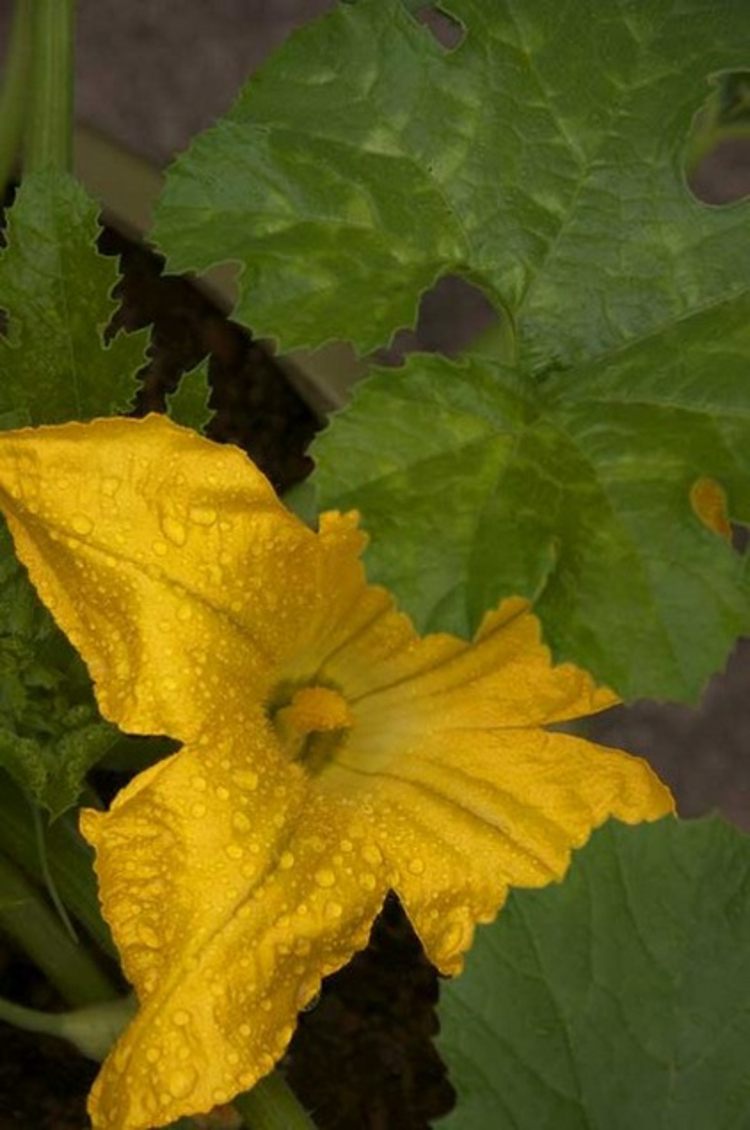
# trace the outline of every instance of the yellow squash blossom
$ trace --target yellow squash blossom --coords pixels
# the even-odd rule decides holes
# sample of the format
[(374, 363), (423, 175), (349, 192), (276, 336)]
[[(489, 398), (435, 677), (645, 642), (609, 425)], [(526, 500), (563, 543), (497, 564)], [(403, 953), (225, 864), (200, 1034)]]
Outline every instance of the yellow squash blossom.
[(672, 799), (644, 762), (544, 727), (607, 707), (615, 698), (572, 664), (552, 665), (536, 620), (519, 598), (488, 614), (471, 644), (443, 633), (420, 638), (385, 590), (367, 584), (359, 558), (363, 543), (354, 515), (325, 514), (315, 534), (280, 504), (267, 481), (236, 447), (220, 447), (157, 416), (140, 421), (119, 419), (7, 433), (0, 438), (0, 500), (21, 556), (42, 599), (88, 663), (102, 713), (130, 733), (169, 735), (183, 743), (180, 751), (141, 774), (119, 794), (108, 813), (84, 811), (81, 828), (96, 850), (102, 905), (141, 1007), (106, 1061), (91, 1093), (90, 1112), (95, 1128), (144, 1130), (228, 1100), (270, 1070), (290, 1041), (298, 1010), (316, 994), (322, 977), (340, 967), (363, 945), (388, 889), (396, 890), (431, 960), (443, 973), (458, 973), (475, 924), (494, 918), (510, 885), (537, 887), (562, 878), (573, 849), (610, 815), (631, 823), (671, 812)]

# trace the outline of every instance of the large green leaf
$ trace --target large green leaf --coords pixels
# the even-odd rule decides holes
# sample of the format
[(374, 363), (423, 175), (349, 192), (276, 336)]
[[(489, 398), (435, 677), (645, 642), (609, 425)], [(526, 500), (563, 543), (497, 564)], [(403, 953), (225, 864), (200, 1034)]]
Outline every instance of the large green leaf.
[(146, 362), (147, 330), (131, 334), (118, 333), (106, 348), (102, 336), (116, 305), (110, 294), (118, 279), (115, 262), (98, 254), (94, 245), (99, 229), (97, 221), (98, 208), (72, 176), (52, 171), (27, 175), (7, 216), (6, 247), (0, 254), (0, 305), (8, 314), (7, 336), (0, 340), (0, 364), (3, 376), (0, 397), (0, 427), (21, 423), (50, 424), (129, 410), (136, 389), (135, 374)]
[(732, 640), (750, 624), (747, 562), (699, 518), (690, 503), (691, 489), (703, 476), (724, 485), (732, 518), (750, 522), (750, 295), (716, 305), (630, 347), (538, 383), (523, 381), (515, 371), (478, 356), (457, 364), (438, 357), (413, 356), (400, 371), (383, 371), (361, 384), (353, 402), (316, 445), (319, 489), (325, 506), (362, 509), (374, 541), (369, 560), (375, 577), (394, 589), (424, 630), (444, 627), (465, 635), (477, 625), (485, 609), (509, 592), (533, 599), (556, 656), (579, 660), (626, 696), (694, 697), (707, 673), (720, 665)]
[(737, 0), (712, 9), (699, 0), (624, 4), (445, 0), (466, 33), (460, 47), (446, 52), (397, 0), (363, 0), (340, 8), (295, 36), (246, 87), (228, 117), (200, 138), (170, 171), (156, 232), (174, 267), (202, 269), (223, 258), (241, 262), (239, 318), (290, 347), (345, 336), (368, 350), (413, 317), (419, 294), (438, 274), (458, 270), (478, 283), (506, 315), (495, 357), (456, 365), (414, 357), (402, 371), (375, 376), (315, 447), (321, 505), (359, 508), (372, 538), (367, 564), (374, 579), (388, 584), (421, 627), (471, 633), (487, 607), (513, 591), (534, 599), (556, 654), (577, 660), (624, 693), (693, 698), (750, 620), (746, 575), (741, 562), (699, 522), (689, 503), (691, 487), (702, 477), (715, 477), (726, 491), (733, 519), (749, 519), (748, 422), (750, 207), (710, 209), (694, 200), (683, 181), (683, 151), (693, 118), (718, 73), (750, 63), (750, 6)]
[(293, 37), (246, 87), (227, 118), (199, 138), (170, 171), (155, 234), (176, 269), (203, 269), (220, 260), (238, 260), (243, 269), (237, 317), (290, 348), (346, 336), (364, 350), (386, 341), (395, 327), (413, 321), (419, 293), (443, 272), (457, 271), (472, 277), (513, 318), (522, 352), (544, 369), (616, 346), (748, 285), (748, 208), (712, 211), (694, 201), (683, 182), (682, 153), (693, 115), (709, 94), (708, 76), (750, 63), (750, 6), (738, 0), (708, 7), (700, 0), (654, 0), (642, 5), (540, 0), (526, 6), (509, 0), (447, 0), (442, 6), (462, 21), (467, 32), (459, 48), (448, 52), (395, 0), (363, 0), (340, 8)]
[(669, 819), (631, 829), (612, 822), (599, 831), (576, 857), (564, 884), (537, 892), (515, 891), (494, 925), (480, 928), (464, 974), (441, 989), (439, 1046), (458, 1094), (457, 1108), (440, 1124), (441, 1130), (592, 1130), (741, 1130), (750, 1125), (750, 1080), (746, 1049), (750, 1038), (750, 840), (717, 818), (688, 823)]

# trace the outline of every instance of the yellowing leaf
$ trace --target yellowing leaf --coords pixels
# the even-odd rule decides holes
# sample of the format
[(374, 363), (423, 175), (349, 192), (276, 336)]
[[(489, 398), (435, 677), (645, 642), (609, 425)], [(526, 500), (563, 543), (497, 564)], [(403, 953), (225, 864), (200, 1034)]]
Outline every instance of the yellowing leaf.
[(512, 598), (486, 617), (472, 644), (442, 633), (420, 639), (385, 590), (367, 585), (359, 559), (363, 543), (354, 515), (325, 514), (317, 535), (284, 509), (260, 474), (237, 449), (217, 446), (159, 417), (9, 433), (0, 438), (0, 503), (37, 590), (91, 667), (102, 712), (129, 731), (165, 733), (186, 743), (176, 754), (141, 774), (118, 796), (108, 813), (85, 813), (83, 831), (96, 848), (102, 904), (141, 1007), (102, 1069), (89, 1106), (96, 1129), (144, 1130), (225, 1101), (269, 1070), (292, 1036), (297, 1010), (314, 995), (323, 976), (342, 966), (361, 945), (388, 889), (397, 890), (433, 961), (445, 972), (458, 972), (476, 922), (493, 919), (511, 885), (538, 887), (563, 876), (573, 849), (611, 815), (632, 823), (671, 811), (671, 797), (643, 762), (543, 727), (610, 705), (614, 697), (570, 664), (553, 667), (526, 602)]

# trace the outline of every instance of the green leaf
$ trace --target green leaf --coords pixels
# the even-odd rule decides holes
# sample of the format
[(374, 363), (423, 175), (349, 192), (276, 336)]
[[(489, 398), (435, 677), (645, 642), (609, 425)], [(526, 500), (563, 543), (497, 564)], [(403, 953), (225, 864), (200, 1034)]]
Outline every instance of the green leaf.
[[(8, 333), (0, 342), (3, 382), (0, 394), (0, 427), (54, 423), (127, 411), (136, 388), (135, 373), (144, 364), (147, 333), (117, 334), (106, 347), (102, 335), (117, 304), (109, 297), (118, 279), (115, 263), (96, 252), (97, 207), (72, 176), (52, 171), (27, 175), (7, 216), (7, 247), (0, 255), (0, 303), (8, 314)], [(120, 739), (117, 729), (98, 716), (88, 675), (76, 652), (52, 622), (15, 558), (5, 523), (0, 528), (0, 762), (31, 801), (44, 806), (54, 818), (76, 803), (87, 772)]]
[(730, 2), (718, 14), (700, 0), (654, 0), (646, 5), (606, 5), (594, 0), (564, 6), (553, 0), (518, 6), (509, 0), (447, 0), (444, 6), (467, 30), (461, 46), (448, 52), (395, 0), (365, 0), (339, 9), (297, 33), (248, 84), (227, 117), (200, 137), (170, 170), (154, 233), (174, 269), (205, 269), (220, 260), (238, 261), (243, 268), (236, 317), (290, 349), (344, 336), (366, 351), (388, 340), (394, 328), (413, 322), (419, 294), (440, 275), (453, 270), (471, 278), (513, 319), (522, 354), (543, 370), (616, 347), (748, 285), (748, 208), (708, 209), (695, 202), (683, 182), (682, 153), (694, 114), (709, 96), (709, 75), (748, 64), (750, 6)]
[(639, 1126), (671, 1130), (737, 1130), (750, 1124), (750, 1101), (746, 1049), (750, 1034), (750, 839), (717, 818), (688, 823), (669, 819), (631, 829), (612, 822), (596, 832), (575, 858), (564, 884), (539, 891), (514, 891), (495, 924), (479, 929), (463, 975), (441, 988), (439, 1046), (458, 1094), (456, 1110), (438, 1125), (444, 1130), (631, 1130)]
[(192, 369), (182, 374), (177, 389), (166, 397), (168, 415), (177, 423), (200, 432), (204, 430), (211, 417), (211, 412), (208, 405), (211, 389), (209, 382), (209, 358), (205, 357)]
[(109, 297), (118, 277), (114, 260), (100, 256), (93, 245), (98, 234), (97, 207), (71, 175), (51, 171), (26, 175), (7, 217), (7, 247), (0, 254), (0, 304), (8, 313), (7, 337), (0, 342), (3, 381), (0, 396), (0, 426), (11, 427), (24, 423), (49, 424), (128, 411), (136, 389), (135, 374), (146, 362), (147, 330), (131, 334), (118, 333), (106, 348), (102, 335), (117, 304)]
[(699, 518), (690, 502), (691, 488), (703, 476), (724, 486), (732, 519), (750, 522), (750, 299), (749, 295), (722, 303), (615, 354), (576, 367), (542, 383), (531, 383), (485, 357), (454, 363), (438, 357), (412, 356), (401, 370), (383, 370), (360, 385), (352, 403), (315, 445), (321, 501), (326, 508), (361, 508), (373, 538), (367, 561), (372, 578), (395, 590), (422, 630), (444, 628), (467, 635), (479, 624), (484, 610), (509, 593), (518, 593), (534, 601), (556, 658), (575, 658), (625, 696), (696, 697), (707, 674), (721, 664), (733, 639), (750, 624), (747, 562)]
[(242, 264), (238, 317), (290, 347), (348, 336), (363, 350), (388, 339), (395, 326), (412, 321), (420, 292), (444, 271), (458, 271), (480, 285), (506, 316), (494, 357), (455, 365), (421, 357), (366, 384), (315, 447), (321, 505), (358, 508), (373, 539), (366, 562), (373, 579), (389, 585), (420, 628), (472, 633), (486, 609), (511, 592), (534, 600), (555, 654), (582, 663), (623, 694), (694, 698), (750, 619), (746, 568), (692, 511), (689, 492), (700, 478), (714, 478), (727, 493), (730, 517), (748, 522), (748, 294), (750, 286), (750, 207), (715, 209), (698, 204), (686, 187), (682, 165), (691, 123), (719, 74), (748, 64), (750, 7), (737, 3), (710, 11), (701, 0), (657, 0), (644, 6), (493, 0), (448, 0), (444, 6), (465, 28), (463, 43), (448, 52), (395, 0), (359, 0), (300, 31), (248, 84), (227, 118), (198, 139), (170, 171), (156, 230), (176, 269), (204, 268), (223, 258)]

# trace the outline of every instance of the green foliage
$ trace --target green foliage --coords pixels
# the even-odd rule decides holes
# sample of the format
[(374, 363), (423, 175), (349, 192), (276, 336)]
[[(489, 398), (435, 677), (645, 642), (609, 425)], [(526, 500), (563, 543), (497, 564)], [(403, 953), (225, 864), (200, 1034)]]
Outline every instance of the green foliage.
[[(65, 173), (47, 172), (27, 175), (7, 216), (7, 247), (0, 254), (0, 304), (8, 315), (7, 335), (0, 343), (3, 382), (0, 397), (0, 427), (56, 423), (128, 410), (136, 388), (135, 373), (144, 364), (147, 333), (119, 334), (106, 347), (101, 336), (117, 304), (109, 297), (118, 277), (114, 262), (96, 253), (97, 207), (77, 182)], [(87, 770), (122, 740), (119, 732), (98, 715), (86, 669), (44, 609), (15, 558), (5, 525), (0, 531), (0, 763), (29, 797), (56, 816), (76, 802)]]
[(357, 507), (373, 539), (366, 559), (372, 579), (389, 585), (420, 627), (471, 633), (486, 609), (511, 592), (534, 598), (556, 656), (576, 659), (623, 694), (693, 698), (750, 620), (746, 572), (724, 543), (701, 525), (689, 505), (690, 488), (702, 476), (715, 477), (726, 491), (732, 518), (748, 521), (747, 291), (750, 280), (750, 208), (711, 209), (698, 204), (686, 187), (681, 161), (694, 115), (709, 96), (714, 75), (747, 65), (750, 7), (733, 2), (716, 13), (697, 0), (622, 7), (588, 1), (570, 7), (548, 0), (520, 7), (505, 0), (450, 0), (444, 6), (466, 33), (459, 46), (449, 52), (396, 0), (360, 0), (301, 30), (249, 83), (226, 119), (198, 139), (170, 171), (155, 230), (175, 269), (202, 269), (227, 258), (242, 264), (237, 318), (292, 348), (343, 336), (365, 351), (387, 340), (396, 326), (413, 322), (420, 293), (445, 271), (460, 272), (485, 290), (504, 320), (492, 357), (457, 365), (419, 358), (397, 373), (377, 375), (316, 445), (321, 505)]
[(718, 819), (682, 823), (671, 818), (630, 829), (612, 822), (598, 831), (576, 857), (564, 884), (537, 892), (515, 891), (495, 925), (480, 928), (464, 974), (441, 989), (439, 1046), (459, 1096), (455, 1111), (438, 1125), (445, 1130), (516, 1130), (631, 1130), (639, 1126), (673, 1130), (725, 1130), (750, 1125), (750, 1096), (745, 1049), (750, 1035), (747, 986), (750, 975), (750, 840)]
[(179, 385), (173, 393), (167, 395), (167, 413), (177, 423), (200, 432), (204, 430), (210, 419), (209, 399), (211, 392), (209, 381), (209, 359), (207, 356), (192, 369), (182, 374)]
[(472, 632), (485, 610), (507, 592), (519, 593), (534, 601), (556, 656), (580, 660), (625, 695), (697, 696), (706, 673), (722, 664), (728, 645), (748, 624), (748, 578), (745, 560), (701, 521), (691, 506), (689, 491), (700, 474), (725, 485), (731, 517), (750, 521), (750, 387), (746, 378), (750, 351), (750, 299), (746, 296), (717, 305), (614, 354), (575, 367), (542, 383), (522, 381), (516, 372), (479, 356), (456, 364), (438, 357), (412, 356), (402, 370), (381, 372), (361, 385), (352, 404), (316, 445), (319, 490), (325, 507), (362, 508), (374, 541), (370, 562), (376, 577), (397, 591), (422, 628)]
[(72, 177), (55, 171), (27, 175), (7, 216), (7, 247), (0, 255), (0, 305), (8, 314), (7, 336), (0, 343), (3, 382), (0, 397), (0, 426), (65, 422), (128, 411), (136, 389), (135, 374), (144, 363), (148, 333), (118, 334), (106, 348), (101, 336), (117, 304), (109, 296), (118, 278), (115, 263), (97, 253), (94, 244), (98, 232), (97, 207)]

